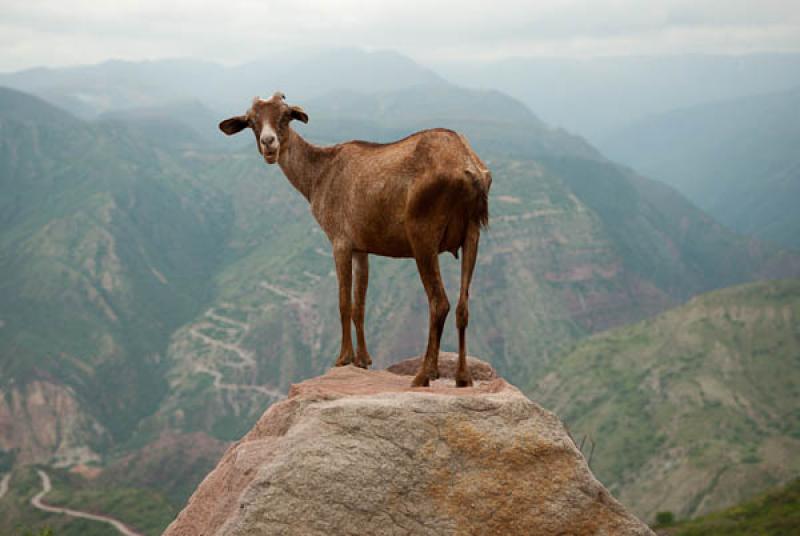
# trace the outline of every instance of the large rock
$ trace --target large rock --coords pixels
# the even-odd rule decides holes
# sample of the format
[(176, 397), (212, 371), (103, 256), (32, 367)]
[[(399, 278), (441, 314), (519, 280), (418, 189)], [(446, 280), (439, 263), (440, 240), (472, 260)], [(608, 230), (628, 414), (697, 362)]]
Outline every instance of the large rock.
[(503, 380), (478, 381), (473, 388), (457, 389), (449, 379), (438, 380), (429, 388), (410, 388), (410, 377), (382, 371), (368, 371), (348, 366), (293, 386), (287, 399), (271, 406), (252, 430), (229, 449), (215, 469), (207, 476), (165, 534), (171, 536), (229, 535), (403, 535), (418, 534), (645, 535), (653, 532), (623, 508), (592, 475), (584, 459), (560, 421)]

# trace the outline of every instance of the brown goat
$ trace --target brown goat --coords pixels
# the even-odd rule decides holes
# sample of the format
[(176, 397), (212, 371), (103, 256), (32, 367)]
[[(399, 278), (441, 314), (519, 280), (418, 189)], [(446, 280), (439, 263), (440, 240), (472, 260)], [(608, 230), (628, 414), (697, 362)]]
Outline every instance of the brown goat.
[[(475, 264), (481, 227), (488, 223), (488, 193), (491, 183), (491, 174), (462, 135), (447, 129), (424, 130), (389, 144), (353, 141), (328, 147), (317, 147), (307, 142), (288, 125), (294, 119), (307, 123), (309, 117), (300, 107), (286, 105), (284, 94), (276, 93), (267, 100), (256, 97), (246, 114), (223, 120), (218, 127), (226, 134), (232, 135), (248, 127), (254, 132), (259, 152), (268, 164), (278, 163), (291, 184), (309, 201), (312, 213), (332, 243), (339, 288), (339, 304), (342, 332), (341, 350), (335, 365), (341, 366), (351, 363), (366, 368), (372, 363), (364, 337), (364, 313), (368, 279), (368, 254), (402, 258), (414, 258), (429, 301), (429, 334), (424, 361), (411, 385), (426, 386), (438, 376), (438, 355), (443, 326), (450, 307), (439, 271), (438, 254), (447, 250), (457, 257), (462, 248), (461, 287), (456, 317), (459, 339), (459, 360), (455, 385), (462, 387), (473, 384), (466, 363), (465, 331), (468, 323), (469, 287)], [(350, 326), (351, 316), (356, 328), (357, 351), (354, 355)], [(355, 304), (351, 307), (353, 266), (355, 270)]]

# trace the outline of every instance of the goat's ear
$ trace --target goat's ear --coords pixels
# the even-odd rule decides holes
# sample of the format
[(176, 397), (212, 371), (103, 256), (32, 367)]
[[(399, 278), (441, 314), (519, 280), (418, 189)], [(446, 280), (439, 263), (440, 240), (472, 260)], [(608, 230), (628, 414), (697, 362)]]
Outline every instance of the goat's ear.
[(219, 123), (219, 129), (227, 135), (232, 135), (238, 133), (249, 125), (248, 121), (246, 116), (236, 116), (227, 119)]
[(291, 118), (300, 121), (304, 123), (308, 123), (308, 116), (301, 107), (297, 106), (291, 106), (290, 108)]

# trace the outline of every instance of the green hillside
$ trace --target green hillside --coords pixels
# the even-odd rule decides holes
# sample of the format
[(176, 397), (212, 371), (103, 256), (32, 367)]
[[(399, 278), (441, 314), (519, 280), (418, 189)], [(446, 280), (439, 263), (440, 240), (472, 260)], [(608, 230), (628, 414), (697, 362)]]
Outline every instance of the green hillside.
[(694, 519), (658, 529), (659, 534), (665, 536), (783, 536), (796, 535), (800, 530), (800, 479), (796, 479), (787, 485), (772, 490), (731, 508)]
[(197, 189), (192, 173), (192, 164), (163, 152), (138, 133), (120, 125), (82, 123), (39, 100), (4, 89), (0, 96), (0, 157), (0, 212), (4, 229), (0, 239), (0, 389), (8, 396), (24, 392), (24, 386), (35, 380), (68, 386), (78, 405), (93, 418), (89, 437), (118, 440), (128, 437), (139, 418), (153, 411), (167, 386), (163, 379), (163, 354), (171, 333), (198, 313), (201, 304), (210, 297), (210, 278), (222, 258), (221, 242), (228, 226), (224, 203), (215, 201), (212, 188)]
[(577, 439), (586, 435), (596, 443), (591, 469), (621, 500), (648, 521), (659, 511), (672, 511), (680, 518), (695, 516), (739, 502), (775, 484), (800, 475), (800, 333), (800, 279), (747, 284), (702, 295), (677, 308), (649, 320), (593, 336), (553, 363), (549, 373), (531, 388), (535, 400), (559, 413)]
[(623, 130), (602, 146), (611, 157), (632, 166), (649, 177), (658, 179), (676, 188), (722, 223), (738, 231), (782, 244), (787, 247), (800, 248), (800, 212), (796, 208), (800, 196), (800, 109), (800, 90), (747, 97), (728, 101), (709, 103), (645, 119)]

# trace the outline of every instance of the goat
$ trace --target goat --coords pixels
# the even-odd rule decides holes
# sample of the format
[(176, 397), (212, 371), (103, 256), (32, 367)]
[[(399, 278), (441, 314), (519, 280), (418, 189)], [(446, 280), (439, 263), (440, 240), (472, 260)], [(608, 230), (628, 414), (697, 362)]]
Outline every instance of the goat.
[[(339, 287), (339, 308), (342, 332), (341, 347), (335, 366), (351, 364), (366, 368), (372, 363), (366, 344), (364, 332), (364, 315), (368, 278), (368, 254), (400, 258), (414, 258), (429, 302), (429, 332), (425, 356), (411, 386), (427, 386), (439, 376), (438, 359), (442, 330), (450, 307), (440, 274), (438, 254), (446, 251), (458, 258), (458, 250), (462, 249), (460, 294), (455, 316), (459, 337), (459, 360), (455, 379), (458, 387), (472, 386), (472, 378), (466, 363), (466, 330), (469, 315), (468, 306), (469, 288), (477, 256), (480, 231), (488, 222), (488, 194), (492, 179), (487, 167), (471, 148), (464, 136), (448, 129), (423, 130), (393, 143), (382, 144), (363, 141), (352, 141), (327, 147), (319, 147), (309, 143), (289, 126), (291, 120), (308, 123), (308, 115), (298, 106), (288, 106), (282, 93), (278, 92), (268, 99), (255, 98), (246, 114), (223, 120), (218, 128), (230, 136), (248, 127), (253, 130), (258, 150), (267, 164), (278, 163), (288, 180), (308, 200), (313, 215), (331, 242)], [(350, 324), (352, 318), (356, 330), (357, 350), (354, 354)], [(354, 306), (351, 305), (353, 270), (355, 274)]]

